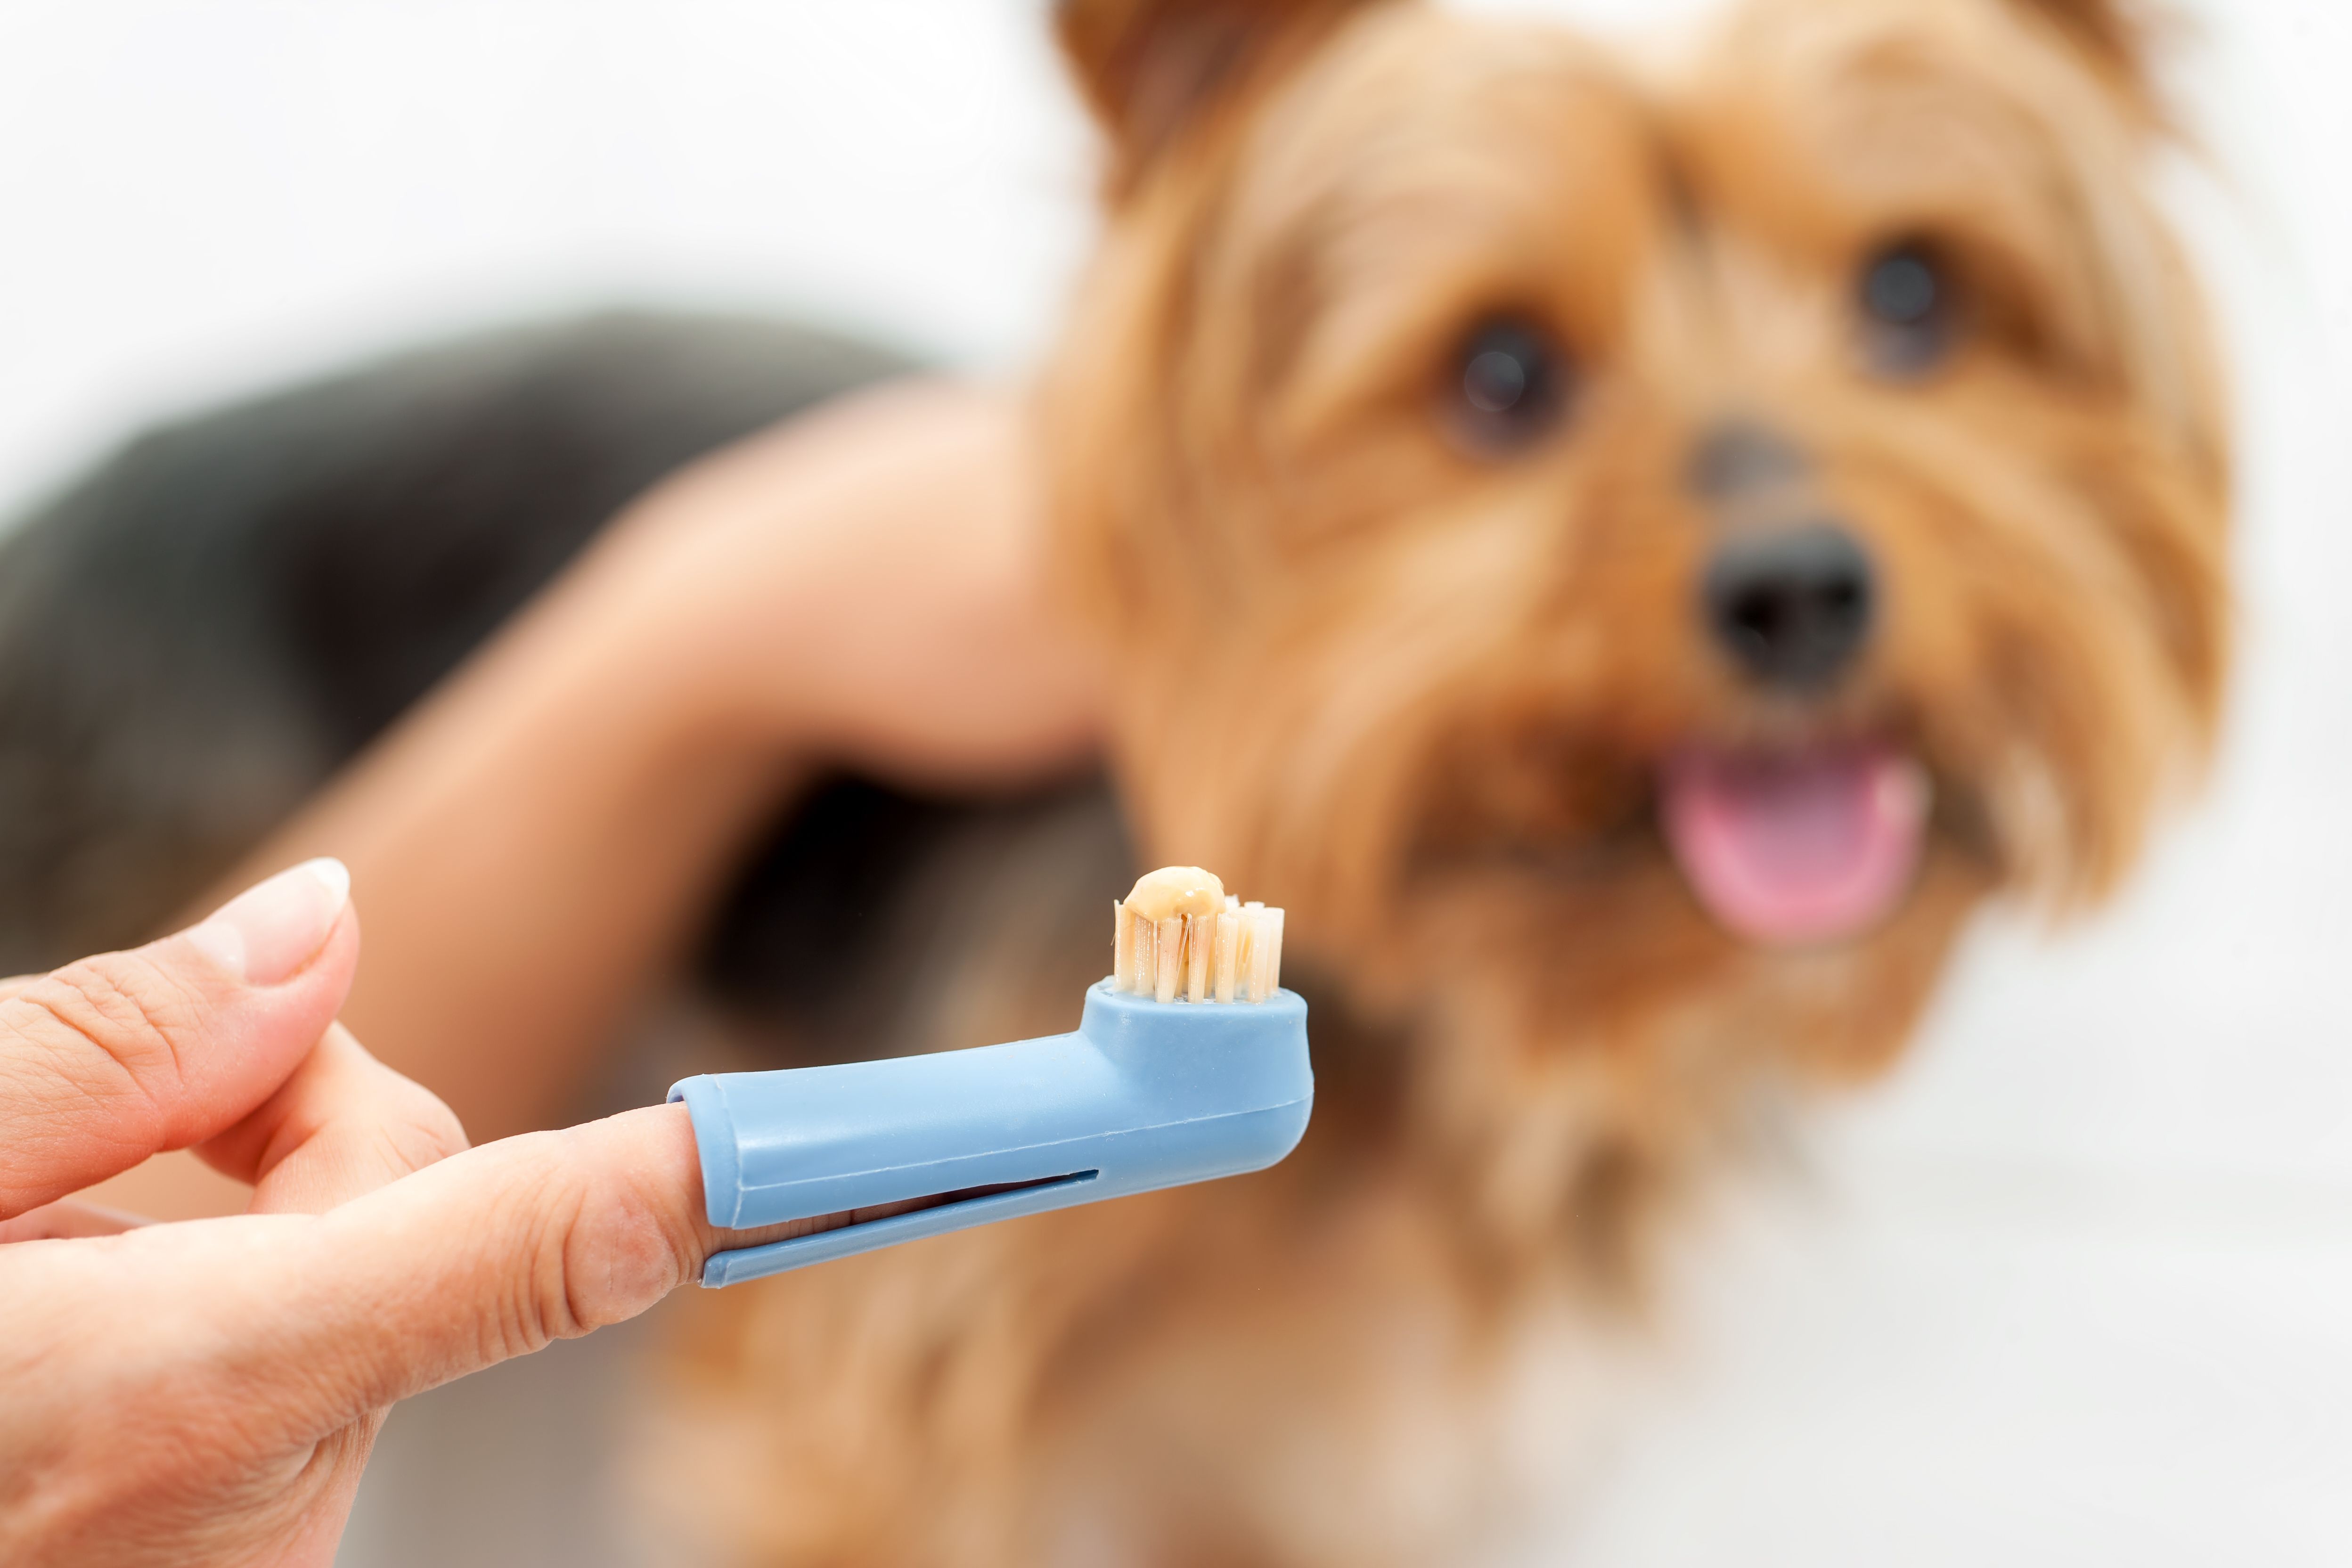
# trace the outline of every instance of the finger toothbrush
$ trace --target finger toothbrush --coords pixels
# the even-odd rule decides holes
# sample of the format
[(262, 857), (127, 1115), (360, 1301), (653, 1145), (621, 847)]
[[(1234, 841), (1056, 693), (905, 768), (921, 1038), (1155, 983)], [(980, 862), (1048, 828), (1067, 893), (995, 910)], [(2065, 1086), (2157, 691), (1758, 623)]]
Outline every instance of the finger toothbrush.
[(1006, 1044), (835, 1066), (688, 1077), (667, 1098), (687, 1103), (695, 1131), (710, 1224), (735, 1230), (823, 1217), (827, 1229), (710, 1257), (701, 1282), (714, 1288), (994, 1221), (1263, 1169), (1285, 1158), (1304, 1134), (1313, 1102), (1303, 999), (1278, 986), (1284, 912), (1227, 896), (1217, 878), (1194, 867), (1150, 872), (1115, 906), (1115, 971), (1087, 991), (1080, 1026), (1073, 1033)]

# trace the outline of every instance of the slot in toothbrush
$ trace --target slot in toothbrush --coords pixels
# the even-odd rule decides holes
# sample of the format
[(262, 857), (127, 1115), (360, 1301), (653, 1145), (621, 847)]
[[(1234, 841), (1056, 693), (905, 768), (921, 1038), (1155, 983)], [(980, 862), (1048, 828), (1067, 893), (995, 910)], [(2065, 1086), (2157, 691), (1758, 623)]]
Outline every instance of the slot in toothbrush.
[(762, 1246), (716, 1253), (706, 1263), (702, 1284), (714, 1288), (998, 1220), (1262, 1169), (1286, 1157), (1305, 1132), (1314, 1093), (1303, 999), (1278, 986), (1283, 911), (1228, 898), (1217, 878), (1194, 867), (1148, 873), (1114, 909), (1114, 973), (1087, 990), (1078, 1030), (1040, 1039), (839, 1066), (691, 1077), (672, 1087), (667, 1099), (687, 1103), (695, 1131), (710, 1224), (738, 1230), (885, 1208), (890, 1212)]

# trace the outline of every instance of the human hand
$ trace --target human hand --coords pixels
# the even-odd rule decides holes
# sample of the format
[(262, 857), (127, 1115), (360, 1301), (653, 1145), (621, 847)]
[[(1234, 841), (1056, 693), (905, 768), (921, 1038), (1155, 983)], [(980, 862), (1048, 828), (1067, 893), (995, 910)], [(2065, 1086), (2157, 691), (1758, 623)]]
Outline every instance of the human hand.
[[(137, 950), (85, 960), (42, 977), (0, 984), (0, 1562), (21, 1565), (331, 1563), (373, 1437), (390, 1404), (467, 1373), (634, 1315), (698, 1273), (708, 1252), (812, 1227), (716, 1234), (705, 1222), (691, 1122), (677, 1104), (472, 1149), (437, 1099), (374, 1060), (332, 1020), (354, 972), (360, 939), (341, 864), (319, 860), (270, 878), (195, 927)], [(255, 1184), (248, 1214), (150, 1226), (75, 1205), (67, 1195), (162, 1150), (193, 1146), (213, 1165)]]
[(1022, 405), (1011, 395), (933, 381), (885, 386), (738, 443), (686, 469), (632, 509), (584, 567), (576, 591), (598, 602), (598, 613), (580, 619), (667, 671), (681, 702), (733, 731), (764, 737), (805, 760), (848, 765), (916, 784), (988, 787), (1051, 775), (1093, 755), (1105, 696), (1097, 650), (1057, 613), (1046, 591), (1043, 521)]

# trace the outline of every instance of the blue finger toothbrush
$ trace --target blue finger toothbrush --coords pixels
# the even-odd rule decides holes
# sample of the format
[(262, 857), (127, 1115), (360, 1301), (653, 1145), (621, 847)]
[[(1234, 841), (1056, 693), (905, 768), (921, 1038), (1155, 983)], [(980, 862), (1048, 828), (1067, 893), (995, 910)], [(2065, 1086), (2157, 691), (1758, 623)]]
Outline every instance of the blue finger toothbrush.
[(1285, 1158), (1303, 1136), (1313, 1104), (1303, 999), (1278, 987), (1283, 911), (1228, 898), (1215, 877), (1196, 868), (1171, 868), (1146, 875), (1115, 909), (1115, 973), (1088, 989), (1076, 1032), (1009, 1044), (835, 1066), (687, 1078), (667, 1097), (689, 1107), (712, 1226), (737, 1230), (818, 1216), (851, 1216), (851, 1222), (787, 1240), (712, 1255), (701, 1283), (713, 1288), (1010, 1217), (1263, 1169)]

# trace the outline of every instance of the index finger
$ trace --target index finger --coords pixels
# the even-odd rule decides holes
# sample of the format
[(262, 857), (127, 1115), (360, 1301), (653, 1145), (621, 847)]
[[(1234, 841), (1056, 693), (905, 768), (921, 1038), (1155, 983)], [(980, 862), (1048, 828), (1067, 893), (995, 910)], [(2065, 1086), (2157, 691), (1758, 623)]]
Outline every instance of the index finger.
[(239, 1340), (271, 1349), (241, 1374), (272, 1386), (256, 1393), (289, 1425), (289, 1436), (307, 1440), (391, 1403), (494, 1363), (639, 1314), (673, 1289), (698, 1279), (710, 1252), (781, 1239), (868, 1215), (836, 1215), (752, 1230), (724, 1231), (707, 1223), (693, 1130), (685, 1106), (670, 1103), (558, 1131), (531, 1133), (478, 1147), (308, 1222), (300, 1231), (275, 1232), (270, 1264), (245, 1263), (211, 1309), (227, 1316)]

